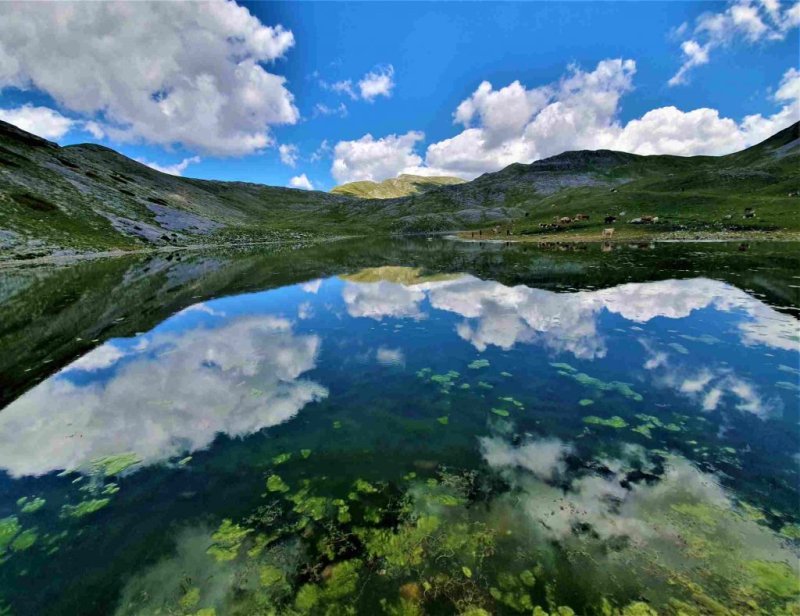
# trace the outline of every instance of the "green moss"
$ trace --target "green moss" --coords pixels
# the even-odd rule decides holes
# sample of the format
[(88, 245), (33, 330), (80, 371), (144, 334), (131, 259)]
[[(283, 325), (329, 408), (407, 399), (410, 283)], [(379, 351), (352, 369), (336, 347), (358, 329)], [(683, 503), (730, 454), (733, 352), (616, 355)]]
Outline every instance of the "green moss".
[(608, 419), (601, 418), (596, 416), (587, 416), (583, 418), (584, 422), (591, 425), (597, 425), (619, 429), (627, 427), (627, 422), (619, 416), (614, 416)]
[(110, 498), (102, 498), (100, 499), (94, 499), (83, 501), (77, 505), (64, 505), (62, 508), (61, 516), (79, 519), (96, 512), (101, 509), (107, 506), (110, 502)]
[(284, 493), (289, 491), (290, 487), (286, 484), (280, 476), (276, 474), (272, 474), (267, 478), (266, 487), (269, 492), (280, 492)]
[(213, 533), (211, 537), (213, 544), (207, 549), (207, 553), (214, 557), (219, 562), (227, 562), (235, 559), (243, 542), (251, 530), (234, 523), (229, 519), (224, 519), (218, 529)]
[(761, 590), (781, 598), (792, 598), (800, 593), (800, 579), (794, 569), (786, 563), (760, 560), (754, 560), (746, 563), (746, 567), (753, 579), (754, 585)]
[(27, 502), (22, 503), (20, 507), (20, 511), (27, 514), (34, 513), (42, 508), (46, 504), (46, 500), (43, 498), (37, 497), (30, 500), (25, 499)]
[(468, 364), (468, 369), (479, 369), (491, 366), (490, 363), (487, 359), (477, 359)]

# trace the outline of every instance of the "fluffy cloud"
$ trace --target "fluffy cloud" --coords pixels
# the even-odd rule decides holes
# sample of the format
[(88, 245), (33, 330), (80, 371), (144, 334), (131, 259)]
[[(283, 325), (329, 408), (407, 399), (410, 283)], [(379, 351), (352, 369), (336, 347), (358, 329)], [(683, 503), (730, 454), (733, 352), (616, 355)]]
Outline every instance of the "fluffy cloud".
[(20, 107), (7, 109), (0, 109), (0, 120), (6, 121), (24, 130), (37, 135), (46, 139), (54, 140), (63, 137), (77, 122), (50, 108), (27, 104)]
[(301, 174), (302, 175), (295, 176), (290, 179), (290, 186), (296, 188), (307, 190), (314, 190), (313, 184), (306, 175), (305, 173)]
[(390, 135), (377, 139), (368, 134), (357, 140), (338, 142), (334, 149), (334, 159), (331, 171), (334, 178), (340, 183), (364, 180), (380, 181), (421, 165), (423, 159), (414, 152), (415, 145), (424, 138), (424, 134), (415, 130), (402, 135)]
[(297, 146), (293, 144), (281, 144), (278, 149), (281, 162), (290, 167), (295, 167), (299, 156), (299, 151)]
[[(179, 333), (155, 333), (141, 349), (119, 354), (119, 349), (96, 350), (8, 405), (0, 415), (0, 466), (13, 476), (40, 475), (60, 469), (81, 470), (99, 457), (133, 451), (147, 465), (208, 447), (219, 433), (242, 437), (293, 418), (306, 404), (325, 397), (328, 390), (316, 383), (298, 378), (315, 366), (320, 346), (319, 336), (294, 334), (289, 320), (260, 316), (235, 319), (213, 328), (198, 328)], [(100, 369), (113, 369), (112, 375), (96, 374)]]
[[(697, 18), (691, 38), (685, 40), (680, 44), (684, 62), (668, 83), (673, 86), (687, 83), (690, 71), (695, 67), (708, 63), (710, 51), (742, 39), (747, 44), (769, 41), (783, 40), (789, 31), (800, 24), (800, 2), (785, 6), (778, 0), (763, 0), (754, 3), (750, 0), (734, 0), (722, 13), (705, 12)], [(685, 23), (679, 30), (680, 35), (690, 29)]]
[(151, 168), (164, 173), (180, 177), (190, 164), (200, 163), (201, 158), (197, 156), (192, 157), (186, 158), (176, 164), (168, 165), (162, 165), (139, 158), (135, 159), (139, 162), (146, 165)]
[[(386, 65), (377, 67), (367, 73), (354, 85), (352, 78), (331, 83), (321, 79), (319, 81), (320, 85), (327, 90), (348, 96), (353, 100), (361, 99), (370, 102), (374, 101), (378, 96), (390, 97), (394, 86), (394, 69), (392, 65)], [(317, 107), (325, 107), (323, 104)]]
[(686, 112), (671, 106), (654, 109), (624, 124), (619, 121), (620, 101), (632, 89), (636, 66), (632, 60), (602, 60), (591, 72), (573, 65), (559, 82), (529, 89), (517, 81), (497, 90), (486, 80), (454, 110), (454, 122), (465, 127), (458, 135), (429, 145), (423, 159), (415, 149), (423, 134), (413, 131), (399, 137), (395, 135), (377, 139), (369, 134), (358, 140), (340, 142), (335, 149), (332, 172), (336, 178), (382, 180), (402, 173), (454, 175), (469, 179), (486, 172), (495, 171), (515, 162), (528, 163), (569, 150), (588, 149), (613, 149), (640, 154), (719, 155), (738, 150), (761, 141), (800, 118), (800, 72), (792, 68), (785, 73), (773, 99), (781, 109), (771, 116), (751, 115), (739, 122), (719, 115), (716, 109), (700, 108)]
[(359, 92), (362, 99), (371, 102), (378, 96), (390, 97), (395, 84), (393, 79), (394, 71), (393, 66), (389, 65), (384, 67), (380, 67), (366, 74), (358, 83)]
[(565, 458), (573, 451), (573, 447), (556, 438), (552, 438), (530, 441), (518, 447), (514, 447), (499, 437), (483, 437), (479, 439), (483, 457), (492, 468), (520, 468), (528, 471), (540, 479), (547, 481), (551, 481), (566, 471)]
[(182, 143), (187, 148), (220, 155), (243, 155), (272, 144), (268, 125), (295, 123), (299, 115), (283, 77), (268, 72), (261, 64), (281, 58), (295, 42), (292, 33), (280, 26), (266, 26), (232, 0), (220, 0), (203, 3), (29, 3), (0, 5), (0, 85), (45, 91), (65, 109), (100, 120), (105, 133), (118, 141), (143, 140), (158, 144)]
[(343, 118), (347, 116), (348, 112), (347, 106), (343, 103), (341, 103), (337, 106), (329, 106), (322, 103), (319, 103), (315, 105), (313, 113), (314, 117), (335, 115)]
[[(596, 291), (560, 293), (518, 285), (512, 287), (466, 275), (454, 279), (405, 285), (385, 280), (366, 283), (346, 282), (342, 293), (349, 316), (377, 319), (407, 317), (417, 319), (424, 318), (423, 303), (427, 300), (432, 308), (453, 313), (465, 318), (457, 327), (457, 334), (481, 352), (492, 345), (507, 350), (520, 343), (539, 344), (557, 352), (568, 352), (580, 359), (604, 358), (608, 350), (598, 322), (604, 310), (618, 315), (632, 323), (646, 323), (656, 318), (683, 319), (698, 310), (709, 308), (740, 315), (737, 325), (740, 343), (748, 346), (759, 345), (791, 351), (800, 348), (800, 338), (794, 317), (780, 313), (735, 287), (710, 279), (667, 280), (648, 283), (633, 283)], [(654, 352), (648, 362), (648, 369), (654, 370), (666, 364), (666, 354)], [(733, 383), (727, 379), (725, 388), (732, 389)]]

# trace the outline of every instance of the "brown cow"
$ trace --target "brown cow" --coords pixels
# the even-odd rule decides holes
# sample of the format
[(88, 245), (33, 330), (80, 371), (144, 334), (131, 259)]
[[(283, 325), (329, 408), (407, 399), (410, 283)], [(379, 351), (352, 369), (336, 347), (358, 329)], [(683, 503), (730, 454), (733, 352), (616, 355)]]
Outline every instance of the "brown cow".
[(603, 238), (609, 238), (613, 237), (614, 233), (614, 229), (612, 228), (607, 228), (603, 230), (602, 235)]

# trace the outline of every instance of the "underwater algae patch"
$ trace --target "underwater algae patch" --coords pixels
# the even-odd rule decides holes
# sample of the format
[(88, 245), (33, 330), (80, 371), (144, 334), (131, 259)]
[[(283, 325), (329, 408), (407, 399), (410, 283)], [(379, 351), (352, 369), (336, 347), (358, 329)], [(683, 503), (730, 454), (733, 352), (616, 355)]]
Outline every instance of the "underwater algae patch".
[[(493, 437), (494, 452), (483, 470), (435, 469), (426, 477), (410, 471), (399, 484), (355, 478), (343, 499), (332, 493), (325, 477), (285, 481), (273, 473), (268, 479), (276, 489), (264, 492), (263, 504), (242, 520), (223, 519), (216, 528), (192, 527), (179, 533), (174, 554), (131, 579), (122, 594), (117, 614), (288, 614), (381, 614), (396, 615), (453, 614), (477, 616), (500, 614), (622, 616), (669, 616), (797, 614), (799, 590), (793, 576), (797, 561), (796, 550), (734, 503), (715, 481), (682, 458), (652, 459), (653, 454), (632, 445), (620, 460), (599, 458), (594, 465), (606, 465), (604, 476), (563, 463), (577, 452), (573, 445), (554, 440), (515, 446)], [(631, 479), (636, 468), (658, 479), (640, 483)]]

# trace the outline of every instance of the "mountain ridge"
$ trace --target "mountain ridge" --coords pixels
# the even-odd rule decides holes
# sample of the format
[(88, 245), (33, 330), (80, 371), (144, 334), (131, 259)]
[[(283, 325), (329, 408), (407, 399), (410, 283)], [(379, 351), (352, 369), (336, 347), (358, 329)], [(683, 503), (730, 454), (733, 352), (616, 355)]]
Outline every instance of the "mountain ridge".
[[(167, 175), (98, 144), (77, 144), (63, 147), (0, 121), (0, 259), (24, 258), (54, 254), (201, 244), (303, 239), (344, 234), (424, 232), (484, 228), (503, 225), (516, 235), (537, 235), (542, 225), (581, 213), (591, 218), (574, 228), (600, 229), (604, 216), (656, 216), (665, 221), (657, 229), (800, 230), (799, 200), (789, 196), (800, 189), (800, 123), (793, 124), (764, 141), (739, 152), (721, 156), (639, 155), (608, 150), (567, 152), (527, 164), (517, 163), (462, 183), (429, 186), (425, 191), (406, 196), (377, 199), (248, 183), (197, 179)], [(757, 216), (742, 220), (745, 207), (757, 209)]]

